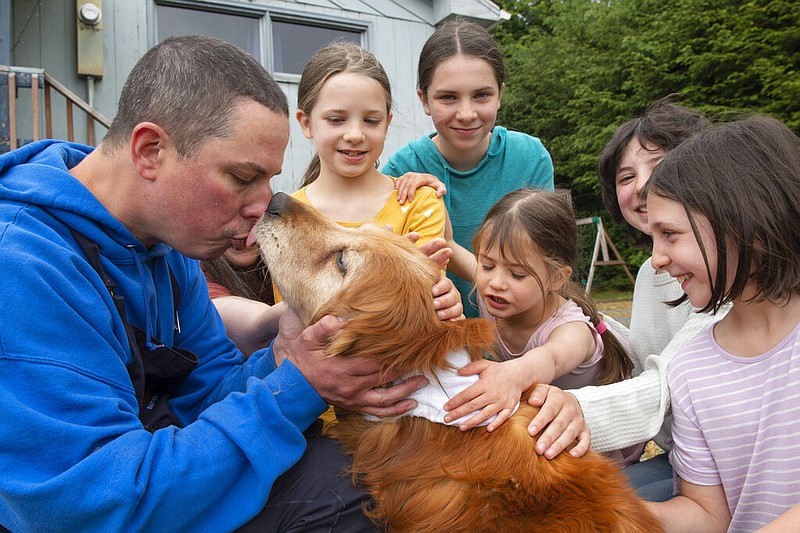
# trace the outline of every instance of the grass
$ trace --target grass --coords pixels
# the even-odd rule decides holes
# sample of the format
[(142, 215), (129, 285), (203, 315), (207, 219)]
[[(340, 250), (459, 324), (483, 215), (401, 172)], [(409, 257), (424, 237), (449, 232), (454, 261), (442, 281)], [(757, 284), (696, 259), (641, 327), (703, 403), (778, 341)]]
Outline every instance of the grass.
[(622, 290), (612, 289), (606, 290), (593, 288), (591, 292), (591, 297), (596, 302), (612, 301), (631, 300), (633, 295), (633, 290)]

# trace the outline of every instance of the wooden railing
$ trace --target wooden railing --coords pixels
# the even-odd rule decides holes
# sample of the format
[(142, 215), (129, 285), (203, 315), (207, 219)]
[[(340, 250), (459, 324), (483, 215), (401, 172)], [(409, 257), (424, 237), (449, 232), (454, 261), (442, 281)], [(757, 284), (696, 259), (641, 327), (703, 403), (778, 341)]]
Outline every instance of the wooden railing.
[[(92, 146), (96, 146), (96, 123), (107, 129), (112, 122), (94, 109), (81, 98), (41, 69), (0, 65), (0, 153), (12, 150), (23, 144), (43, 138), (54, 138), (53, 122), (54, 118), (53, 100), (52, 96), (53, 90), (63, 96), (66, 107), (64, 116), (59, 114), (58, 121), (63, 120), (65, 124), (60, 124), (59, 129), (65, 127), (65, 132), (58, 133), (57, 137), (65, 134), (67, 141), (75, 141), (74, 107), (77, 107), (86, 116), (85, 137), (79, 141)], [(18, 124), (18, 107), (19, 89), (30, 89), (30, 115), (25, 115)], [(44, 107), (44, 121), (45, 135), (41, 136), (41, 108), (42, 102)], [(19, 138), (21, 126), (27, 127), (26, 132), (31, 134), (31, 138)], [(43, 97), (39, 92), (43, 87)]]

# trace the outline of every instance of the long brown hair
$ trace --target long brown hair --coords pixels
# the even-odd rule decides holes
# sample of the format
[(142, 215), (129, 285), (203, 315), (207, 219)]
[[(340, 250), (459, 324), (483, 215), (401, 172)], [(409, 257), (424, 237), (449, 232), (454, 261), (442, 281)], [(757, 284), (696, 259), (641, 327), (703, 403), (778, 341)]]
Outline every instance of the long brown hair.
[[(575, 271), (578, 257), (577, 227), (573, 210), (567, 198), (559, 193), (527, 188), (522, 188), (507, 194), (490, 209), (472, 241), (475, 255), (496, 245), (502, 257), (512, 259), (519, 264), (537, 281), (546, 301), (550, 297), (529, 259), (532, 247), (540, 251), (546, 267), (553, 273), (565, 266)], [(631, 358), (619, 340), (610, 330), (606, 329), (601, 335), (604, 347), (601, 371), (597, 379), (600, 384), (612, 383), (629, 378), (634, 366)], [(596, 327), (604, 320), (590, 296), (586, 295), (582, 287), (571, 276), (557, 292), (564, 298), (573, 300)]]
[[(751, 300), (757, 302), (764, 301), (785, 302), (800, 292), (800, 138), (783, 123), (768, 116), (755, 115), (722, 124), (696, 135), (668, 154), (656, 168), (645, 189), (648, 195), (656, 195), (682, 204), (704, 258), (711, 286), (711, 298), (700, 312), (716, 312), (724, 304), (741, 298), (748, 284), (753, 283), (757, 288)], [(707, 252), (697, 229), (697, 215), (705, 216), (711, 225), (717, 250), (716, 276), (712, 278)], [(726, 266), (729, 261), (736, 261), (736, 272), (730, 280)], [(677, 305), (688, 298), (684, 295), (671, 304)]]
[(227, 289), (232, 295), (263, 302), (271, 305), (275, 304), (271, 276), (263, 260), (260, 256), (254, 265), (248, 267), (246, 271), (231, 263), (224, 256), (221, 256), (201, 261), (202, 269), (218, 283)]
[[(360, 46), (348, 41), (334, 41), (317, 51), (309, 60), (302, 73), (298, 88), (297, 108), (310, 117), (323, 86), (332, 76), (347, 72), (362, 75), (377, 81), (384, 90), (386, 102), (387, 114), (391, 112), (392, 100), (390, 81), (382, 65), (372, 53)], [(317, 179), (320, 172), (320, 163), (319, 156), (315, 153), (304, 173), (301, 187), (305, 187)]]

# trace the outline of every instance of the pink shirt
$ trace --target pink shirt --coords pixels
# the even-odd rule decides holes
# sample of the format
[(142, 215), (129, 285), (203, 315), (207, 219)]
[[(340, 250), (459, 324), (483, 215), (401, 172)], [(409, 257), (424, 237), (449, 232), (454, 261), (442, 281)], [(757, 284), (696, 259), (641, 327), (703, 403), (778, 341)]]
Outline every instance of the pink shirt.
[[(592, 356), (570, 372), (555, 379), (552, 384), (562, 389), (571, 389), (578, 388), (588, 385), (596, 385), (596, 378), (601, 369), (599, 364), (602, 358), (603, 350), (603, 342), (590, 320), (573, 300), (567, 300), (552, 316), (544, 321), (531, 335), (524, 349), (520, 352), (511, 352), (502, 339), (498, 337), (499, 344), (497, 352), (497, 359), (502, 362), (519, 357), (533, 348), (544, 345), (555, 328), (564, 324), (572, 322), (581, 322), (587, 325), (595, 339), (596, 349)], [(495, 320), (488, 312), (480, 296), (478, 300), (481, 317)]]
[[(600, 362), (603, 356), (604, 344), (591, 321), (574, 301), (568, 300), (555, 313), (541, 324), (532, 334), (522, 352), (513, 353), (498, 335), (497, 359), (501, 361), (507, 361), (521, 356), (528, 351), (546, 343), (553, 330), (561, 325), (572, 322), (581, 322), (586, 324), (590, 329), (595, 340), (596, 347), (592, 356), (570, 372), (555, 379), (552, 384), (562, 389), (577, 389), (585, 386), (598, 384), (596, 379), (601, 370)], [(608, 451), (604, 454), (623, 466), (627, 466), (638, 461), (644, 448), (645, 442), (617, 450)], [(477, 297), (481, 317), (495, 320), (488, 312), (481, 297)], [(625, 347), (628, 343), (623, 339), (618, 337)]]

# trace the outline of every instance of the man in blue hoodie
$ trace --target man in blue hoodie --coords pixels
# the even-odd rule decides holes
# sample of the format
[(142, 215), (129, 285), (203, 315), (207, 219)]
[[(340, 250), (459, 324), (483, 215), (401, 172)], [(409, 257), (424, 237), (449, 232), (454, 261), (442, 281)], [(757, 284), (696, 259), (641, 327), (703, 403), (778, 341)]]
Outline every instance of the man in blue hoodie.
[(245, 361), (228, 337), (211, 301), (197, 259), (219, 256), (229, 247), (240, 248), (271, 197), (269, 179), (280, 171), (289, 136), (287, 99), (270, 75), (246, 53), (224, 42), (198, 36), (169, 39), (149, 50), (135, 66), (123, 88), (115, 120), (98, 149), (59, 141), (40, 141), (0, 156), (0, 370), (0, 524), (12, 531), (231, 531), (258, 517), (259, 531), (374, 531), (359, 509), (363, 496), (340, 471), (346, 463), (335, 444), (321, 437), (306, 439), (303, 433), (330, 403), (380, 416), (398, 415), (415, 404), (404, 398), (423, 384), (416, 380), (381, 389), (376, 367), (364, 360), (323, 357), (324, 341), (342, 325), (330, 316), (302, 331), (294, 314), (288, 313), (275, 344)]

